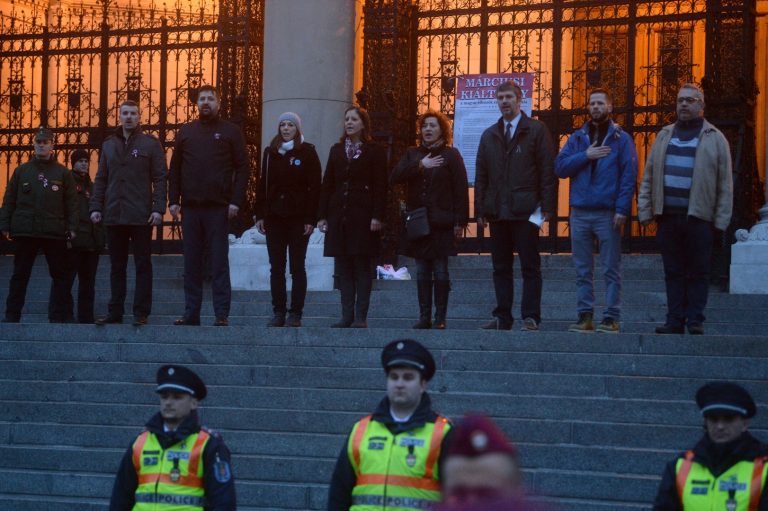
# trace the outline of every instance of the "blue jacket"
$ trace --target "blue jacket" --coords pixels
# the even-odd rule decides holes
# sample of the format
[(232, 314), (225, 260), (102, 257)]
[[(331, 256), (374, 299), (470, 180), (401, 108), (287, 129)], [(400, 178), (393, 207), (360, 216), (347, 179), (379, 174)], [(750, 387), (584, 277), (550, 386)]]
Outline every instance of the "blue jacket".
[(589, 121), (583, 127), (573, 133), (557, 157), (555, 163), (555, 174), (561, 178), (570, 178), (570, 206), (588, 209), (611, 209), (622, 215), (630, 216), (633, 196), (635, 191), (638, 166), (636, 150), (632, 138), (622, 130), (620, 126), (611, 121), (604, 144), (612, 148), (609, 155), (596, 161), (594, 172), (592, 170), (592, 162), (586, 157), (586, 150), (591, 145), (589, 135)]

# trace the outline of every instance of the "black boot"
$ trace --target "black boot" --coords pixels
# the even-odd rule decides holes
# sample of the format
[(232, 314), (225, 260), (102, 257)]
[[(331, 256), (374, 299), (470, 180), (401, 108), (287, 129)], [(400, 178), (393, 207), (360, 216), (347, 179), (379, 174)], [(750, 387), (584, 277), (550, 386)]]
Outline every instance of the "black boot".
[(435, 318), (433, 326), (434, 329), (446, 329), (446, 319), (448, 303), (448, 298), (450, 291), (450, 281), (446, 280), (439, 280), (434, 283)]
[(354, 320), (355, 290), (355, 284), (350, 275), (350, 278), (340, 278), (338, 283), (341, 296), (342, 318), (337, 322), (332, 324), (330, 328), (349, 328)]
[(356, 273), (355, 278), (356, 297), (355, 314), (355, 320), (350, 326), (353, 328), (368, 328), (367, 317), (369, 309), (371, 290), (372, 292), (372, 279), (369, 271)]
[(432, 326), (431, 316), (432, 302), (432, 290), (433, 282), (430, 280), (417, 280), (417, 292), (419, 307), (419, 321), (413, 325), (413, 329), (430, 329)]

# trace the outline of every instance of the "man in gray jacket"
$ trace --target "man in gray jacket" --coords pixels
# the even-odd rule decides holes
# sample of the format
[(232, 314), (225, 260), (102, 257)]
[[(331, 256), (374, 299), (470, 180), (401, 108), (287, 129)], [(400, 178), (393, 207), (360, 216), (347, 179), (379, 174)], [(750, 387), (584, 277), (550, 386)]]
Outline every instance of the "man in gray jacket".
[(668, 312), (665, 324), (656, 328), (656, 334), (682, 334), (686, 325), (690, 335), (703, 335), (704, 310), (708, 295), (708, 285), (714, 228), (723, 231), (729, 226), (732, 210), (732, 166), (729, 145), (724, 135), (704, 118), (704, 94), (696, 84), (683, 84), (677, 95), (677, 123), (664, 127), (657, 135), (647, 160), (638, 198), (638, 217), (641, 224), (648, 225), (655, 220), (657, 224), (657, 239), (664, 265)]
[(139, 124), (140, 116), (138, 104), (126, 99), (120, 106), (119, 116), (121, 124), (103, 144), (90, 204), (91, 221), (95, 223), (103, 221), (106, 227), (111, 267), (110, 275), (111, 295), (107, 317), (96, 319), (96, 324), (122, 323), (126, 293), (126, 272), (129, 244), (132, 240), (136, 279), (133, 306), (134, 326), (146, 325), (151, 310), (152, 292), (151, 238), (153, 226), (161, 225), (165, 207), (167, 166), (164, 151), (157, 138), (143, 133)]
[(502, 115), (501, 119), (482, 133), (476, 159), (475, 212), (479, 229), (490, 223), (491, 252), (493, 264), (493, 276), (497, 305), (493, 312), (494, 319), (481, 328), (511, 330), (513, 321), (511, 310), (513, 299), (513, 251), (519, 255), (523, 279), (523, 294), (521, 302), (522, 330), (537, 331), (541, 320), (540, 307), (542, 288), (538, 242), (539, 226), (528, 220), (540, 206), (543, 219), (548, 220), (556, 214), (556, 192), (557, 180), (554, 174), (554, 150), (549, 132), (542, 122), (530, 118), (521, 111), (522, 91), (515, 82), (509, 81), (498, 86), (496, 93), (498, 105)]

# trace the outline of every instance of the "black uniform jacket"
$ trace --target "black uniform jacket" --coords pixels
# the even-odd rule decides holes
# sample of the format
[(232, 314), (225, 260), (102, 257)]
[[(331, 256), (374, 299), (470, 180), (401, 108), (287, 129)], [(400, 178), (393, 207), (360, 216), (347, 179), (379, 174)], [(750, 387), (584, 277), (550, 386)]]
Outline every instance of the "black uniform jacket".
[(293, 218), (301, 219), (304, 225), (314, 225), (317, 221), (316, 217), (319, 199), (322, 171), (318, 155), (313, 145), (304, 141), (299, 148), (288, 151), (283, 155), (270, 147), (265, 148), (261, 174), (256, 197), (256, 219), (261, 220), (268, 217)]
[[(526, 220), (540, 203), (543, 213), (556, 214), (557, 196), (557, 179), (554, 173), (554, 162), (555, 156), (551, 137), (544, 123), (530, 118), (523, 113), (511, 142), (505, 142), (503, 118), (482, 133), (476, 160), (475, 201), (475, 215), (479, 218), (514, 220)], [(504, 215), (504, 204), (509, 211)]]
[(78, 223), (77, 195), (73, 178), (70, 171), (51, 156), (49, 160), (40, 160), (34, 157), (29, 161), (16, 168), (6, 187), (2, 208), (0, 212), (0, 230), (9, 231), (11, 238), (20, 237), (46, 238), (64, 240), (68, 231), (76, 231)]
[(216, 117), (209, 120), (197, 120), (183, 125), (178, 131), (169, 170), (169, 205), (210, 206), (231, 204), (242, 208), (245, 202), (246, 191), (250, 170), (244, 137), (240, 128), (231, 122)]
[[(714, 477), (718, 477), (738, 462), (745, 461), (752, 461), (758, 457), (768, 455), (768, 446), (759, 441), (748, 432), (745, 432), (735, 440), (726, 444), (714, 444), (706, 434), (696, 445), (693, 449), (695, 462), (707, 467)], [(678, 459), (685, 457), (685, 453), (681, 453), (678, 457), (667, 464), (665, 468), (653, 508), (654, 511), (682, 511), (683, 507), (678, 495), (676, 483), (676, 464)], [(768, 511), (768, 492), (763, 491), (758, 508), (759, 511)]]
[[(350, 437), (347, 437), (337, 460), (330, 485), (327, 511), (348, 511), (352, 504), (352, 491), (356, 483), (356, 474), (349, 460), (347, 449)], [(435, 422), (439, 415), (431, 409), (431, 401), (428, 394), (424, 393), (418, 407), (408, 422), (403, 423), (395, 422), (390, 413), (390, 405), (387, 396), (380, 402), (373, 414), (372, 419), (385, 425), (393, 435), (419, 428), (429, 422)], [(442, 464), (446, 451), (446, 447), (450, 442), (452, 431), (451, 429), (444, 437), (441, 447), (440, 455), (438, 459), (438, 476), (442, 478)]]
[[(205, 511), (236, 511), (236, 501), (234, 479), (231, 468), (230, 453), (223, 440), (219, 434), (206, 429), (210, 436), (203, 453), (205, 496)], [(114, 511), (130, 511), (135, 503), (135, 493), (138, 483), (137, 475), (132, 458), (132, 441), (121, 462), (114, 485), (109, 510)], [(174, 432), (164, 432), (162, 418), (160, 413), (155, 414), (145, 426), (147, 430), (157, 435), (159, 442), (164, 449), (179, 442), (188, 436), (198, 432), (202, 429), (196, 412), (191, 413)], [(215, 463), (226, 463), (229, 467), (229, 476), (226, 481), (220, 482), (221, 474), (217, 477), (213, 468)]]
[(102, 212), (104, 225), (146, 225), (151, 213), (156, 212), (162, 215), (165, 211), (167, 169), (165, 153), (157, 137), (142, 133), (140, 126), (130, 135), (127, 141), (124, 137), (122, 127), (118, 126), (113, 134), (104, 141), (91, 197), (90, 210)]
[[(423, 206), (427, 207), (431, 233), (426, 239), (409, 242), (404, 235), (399, 243), (399, 253), (412, 257), (428, 259), (456, 255), (456, 247), (453, 230), (454, 226), (465, 227), (468, 221), (469, 207), (468, 188), (466, 170), (462, 157), (457, 149), (445, 146), (430, 150), (423, 146), (409, 148), (391, 174), (390, 179), (391, 184), (407, 183), (406, 206), (409, 211)], [(430, 153), (442, 156), (445, 162), (442, 166), (430, 169), (420, 169), (419, 162)]]
[(325, 237), (324, 256), (362, 255), (378, 255), (380, 248), (379, 233), (369, 231), (372, 218), (383, 222), (386, 202), (387, 187), (386, 154), (382, 147), (373, 143), (363, 143), (359, 154), (348, 161), (343, 143), (338, 143), (331, 147), (322, 186), (318, 218), (328, 220), (328, 229)]

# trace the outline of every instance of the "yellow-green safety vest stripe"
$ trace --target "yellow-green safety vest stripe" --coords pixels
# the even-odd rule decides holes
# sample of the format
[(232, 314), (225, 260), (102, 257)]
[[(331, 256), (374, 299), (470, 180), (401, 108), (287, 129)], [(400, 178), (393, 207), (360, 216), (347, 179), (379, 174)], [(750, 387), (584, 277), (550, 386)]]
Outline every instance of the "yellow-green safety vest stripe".
[[(713, 510), (746, 511), (757, 511), (766, 480), (766, 473), (764, 469), (765, 462), (768, 457), (759, 457), (752, 461), (741, 461), (716, 478), (712, 474), (706, 467), (694, 461), (694, 451), (688, 450), (684, 458), (679, 459), (676, 465), (676, 485), (679, 498), (684, 510), (692, 511)], [(731, 507), (726, 506), (730, 500)]]
[(202, 510), (205, 495), (203, 474), (204, 468), (201, 460), (203, 451), (210, 437), (206, 430), (193, 434), (173, 446), (163, 449), (155, 435), (146, 430), (134, 442), (132, 456), (138, 482), (133, 511), (195, 511)]
[(427, 423), (423, 427), (396, 435), (392, 434), (384, 424), (372, 420), (372, 416), (367, 416), (357, 423), (352, 432), (348, 446), (348, 455), (356, 475), (356, 484), (353, 490), (353, 502), (352, 511), (369, 511), (382, 508), (431, 509), (439, 502), (441, 496), (437, 470), (437, 465), (444, 436), (451, 427), (446, 418), (439, 416), (434, 423)]

